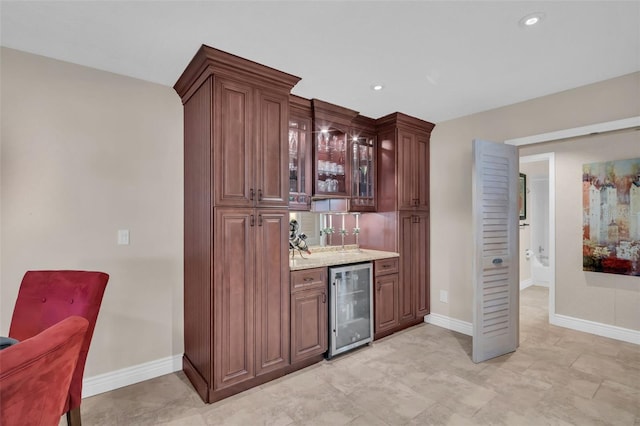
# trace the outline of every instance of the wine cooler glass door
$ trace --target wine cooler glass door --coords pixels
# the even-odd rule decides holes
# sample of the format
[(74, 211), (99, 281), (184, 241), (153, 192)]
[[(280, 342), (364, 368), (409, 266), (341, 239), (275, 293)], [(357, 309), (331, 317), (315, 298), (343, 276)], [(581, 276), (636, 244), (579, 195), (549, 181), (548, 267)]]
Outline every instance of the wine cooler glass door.
[(332, 323), (330, 328), (332, 332), (330, 356), (340, 353), (372, 341), (372, 306), (371, 289), (372, 275), (371, 264), (364, 264), (332, 270)]

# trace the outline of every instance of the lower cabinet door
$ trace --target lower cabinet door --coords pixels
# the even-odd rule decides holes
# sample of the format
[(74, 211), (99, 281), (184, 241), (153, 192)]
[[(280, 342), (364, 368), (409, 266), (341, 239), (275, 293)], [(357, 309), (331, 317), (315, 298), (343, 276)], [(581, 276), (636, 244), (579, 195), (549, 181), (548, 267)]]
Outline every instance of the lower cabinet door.
[(398, 326), (399, 322), (398, 311), (398, 294), (399, 274), (391, 274), (389, 275), (379, 276), (375, 278), (375, 332), (377, 334), (393, 329)]
[(213, 348), (214, 382), (213, 390), (219, 390), (255, 378), (255, 311), (254, 307), (255, 295), (255, 233), (254, 229), (255, 217), (251, 209), (218, 208), (214, 210), (216, 232), (214, 236), (213, 318), (214, 330)]
[(413, 225), (414, 232), (413, 253), (415, 260), (413, 276), (413, 284), (415, 289), (416, 313), (416, 317), (423, 317), (430, 313), (430, 294), (429, 271), (429, 217), (427, 212), (420, 212), (415, 215), (415, 222)]
[(292, 364), (313, 356), (322, 354), (327, 351), (328, 332), (327, 313), (327, 294), (325, 288), (314, 288), (293, 293), (291, 297), (292, 316), (291, 321), (291, 360)]
[(290, 307), (288, 247), (289, 223), (289, 213), (285, 210), (277, 210), (257, 209), (254, 221), (256, 257), (255, 301), (256, 349), (256, 376), (276, 370), (282, 369), (289, 365), (289, 351), (290, 343), (289, 334), (290, 326), (289, 317)]
[(416, 261), (425, 262), (421, 259), (417, 259), (416, 255), (413, 251), (415, 238), (414, 229), (415, 216), (411, 213), (402, 212), (399, 217), (400, 223), (400, 279), (398, 287), (398, 298), (399, 320), (401, 324), (413, 321), (415, 318), (415, 308), (414, 285)]

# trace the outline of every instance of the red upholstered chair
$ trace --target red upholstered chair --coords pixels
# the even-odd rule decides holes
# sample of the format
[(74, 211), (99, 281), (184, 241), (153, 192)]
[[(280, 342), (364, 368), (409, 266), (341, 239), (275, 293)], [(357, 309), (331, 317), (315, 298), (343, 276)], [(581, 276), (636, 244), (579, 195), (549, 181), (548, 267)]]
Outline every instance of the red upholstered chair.
[(75, 315), (85, 318), (89, 323), (80, 352), (78, 362), (72, 378), (66, 403), (60, 415), (66, 413), (69, 426), (81, 426), (80, 408), (82, 393), (82, 382), (86, 359), (104, 292), (109, 276), (101, 272), (60, 270), (58, 271), (28, 271), (23, 278), (16, 302), (10, 327), (9, 336), (21, 341), (34, 336), (65, 318)]
[(88, 320), (75, 316), (67, 318), (36, 335), (0, 351), (0, 424), (4, 426), (57, 426), (68, 397), (69, 385), (78, 361), (78, 357), (88, 326)]

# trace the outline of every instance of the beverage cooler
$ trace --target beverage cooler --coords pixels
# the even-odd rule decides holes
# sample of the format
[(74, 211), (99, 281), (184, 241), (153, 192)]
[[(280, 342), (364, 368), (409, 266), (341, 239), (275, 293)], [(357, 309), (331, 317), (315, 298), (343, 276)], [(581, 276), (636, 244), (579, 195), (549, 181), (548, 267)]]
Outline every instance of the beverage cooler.
[(373, 307), (372, 288), (373, 278), (372, 263), (363, 263), (329, 268), (330, 276), (330, 299), (329, 322), (330, 345), (327, 358), (331, 357), (373, 341)]

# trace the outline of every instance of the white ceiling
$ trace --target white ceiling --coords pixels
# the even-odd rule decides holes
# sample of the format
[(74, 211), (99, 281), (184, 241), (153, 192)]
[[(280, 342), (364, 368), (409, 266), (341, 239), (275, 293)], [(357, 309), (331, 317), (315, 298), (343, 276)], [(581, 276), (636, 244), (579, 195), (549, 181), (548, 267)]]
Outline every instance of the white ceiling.
[[(0, 42), (4, 46), (170, 86), (174, 83), (202, 43), (302, 77), (292, 93), (309, 98), (317, 98), (353, 109), (373, 118), (398, 110), (434, 123), (611, 78), (640, 70), (640, 1), (535, 1), (530, 2), (444, 1), (323, 1), (139, 1), (133, 2), (117, 1), (1, 1)], [(517, 22), (530, 12), (543, 12), (546, 16), (542, 23), (532, 28), (522, 28)], [(386, 86), (382, 92), (373, 92), (369, 86), (380, 82)]]

